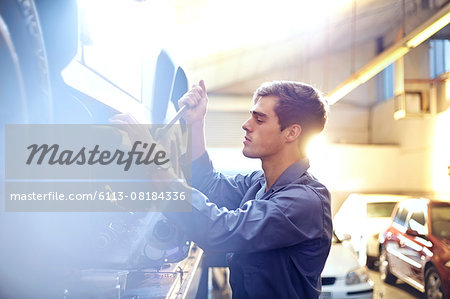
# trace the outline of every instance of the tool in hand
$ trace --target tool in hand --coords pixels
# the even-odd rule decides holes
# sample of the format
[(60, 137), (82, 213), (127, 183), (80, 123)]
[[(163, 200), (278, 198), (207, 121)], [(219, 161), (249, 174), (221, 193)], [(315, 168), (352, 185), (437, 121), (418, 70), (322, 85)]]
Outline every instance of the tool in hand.
[(186, 112), (189, 108), (187, 104), (180, 109), (170, 121), (169, 123), (168, 123), (163, 127), (156, 130), (154, 138), (158, 139), (174, 125), (180, 118), (184, 116)]

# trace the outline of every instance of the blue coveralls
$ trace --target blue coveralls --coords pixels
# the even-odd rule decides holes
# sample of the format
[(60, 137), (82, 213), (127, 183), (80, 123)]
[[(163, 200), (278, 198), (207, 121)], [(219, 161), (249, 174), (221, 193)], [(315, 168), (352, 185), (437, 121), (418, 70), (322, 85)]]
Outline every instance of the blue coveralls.
[(300, 298), (309, 299), (318, 297), (321, 287), (320, 275), (322, 271), (331, 246), (332, 230), (330, 203), (330, 194), (326, 188), (307, 172), (310, 163), (307, 158), (300, 160), (285, 170), (267, 192), (263, 171), (256, 171), (248, 175), (226, 176), (215, 171), (208, 155), (205, 154), (193, 162), (193, 188), (192, 199), (192, 213), (167, 213), (168, 217), (175, 222), (205, 251), (224, 252), (229, 253), (230, 281), (234, 298)]

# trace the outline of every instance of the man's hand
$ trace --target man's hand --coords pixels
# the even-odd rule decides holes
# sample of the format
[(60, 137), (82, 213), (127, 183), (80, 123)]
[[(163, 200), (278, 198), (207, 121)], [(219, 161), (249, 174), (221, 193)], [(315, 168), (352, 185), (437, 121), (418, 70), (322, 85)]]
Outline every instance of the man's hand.
[(178, 102), (180, 108), (188, 104), (189, 108), (183, 117), (187, 123), (192, 125), (203, 124), (205, 118), (207, 107), (208, 98), (205, 85), (203, 80), (201, 80), (198, 85), (194, 85)]
[[(142, 143), (141, 145), (145, 143), (149, 144), (156, 143), (154, 153), (160, 151), (168, 153), (168, 151), (164, 148), (162, 144), (155, 142), (152, 136), (149, 131), (150, 125), (139, 124), (139, 123), (131, 114), (127, 113), (117, 114), (110, 118), (109, 120), (111, 124), (117, 124), (121, 125), (120, 130), (124, 132), (128, 138), (130, 142), (129, 146), (131, 147), (136, 141), (140, 141)], [(145, 174), (147, 178), (154, 179), (152, 178), (163, 179), (179, 179), (179, 176), (173, 168), (174, 164), (173, 165), (171, 161), (168, 168), (158, 168), (156, 171), (148, 166), (148, 170)], [(163, 190), (165, 185), (157, 185)], [(167, 184), (168, 188), (171, 186)]]
[(110, 123), (114, 124), (118, 124), (122, 125), (121, 129), (125, 130), (127, 134), (130, 141), (131, 145), (136, 141), (140, 141), (144, 143), (145, 142), (150, 144), (154, 142), (154, 139), (150, 133), (149, 129), (149, 125), (143, 125), (138, 122), (131, 114), (127, 113), (117, 114), (109, 119)]

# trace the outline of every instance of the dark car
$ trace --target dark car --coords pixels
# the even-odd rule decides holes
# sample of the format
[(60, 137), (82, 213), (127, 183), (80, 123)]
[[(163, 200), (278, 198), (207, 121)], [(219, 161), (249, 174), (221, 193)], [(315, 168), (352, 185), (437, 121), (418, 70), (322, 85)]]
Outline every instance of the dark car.
[(380, 260), (380, 271), (382, 280), (391, 284), (395, 283), (398, 278), (425, 293), (426, 298), (450, 298), (450, 201), (422, 199), (407, 199), (397, 204), (393, 212), (393, 218), (391, 226), (386, 230), (380, 238), (382, 249)]

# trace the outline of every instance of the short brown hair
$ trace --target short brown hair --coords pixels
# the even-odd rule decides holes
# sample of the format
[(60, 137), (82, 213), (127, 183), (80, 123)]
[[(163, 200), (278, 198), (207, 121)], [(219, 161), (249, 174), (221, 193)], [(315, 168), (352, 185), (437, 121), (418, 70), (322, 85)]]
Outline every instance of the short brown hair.
[(303, 136), (307, 136), (320, 133), (324, 128), (327, 121), (328, 104), (322, 96), (321, 92), (315, 88), (305, 83), (290, 81), (275, 81), (263, 83), (256, 91), (253, 96), (253, 101), (256, 102), (260, 97), (267, 96), (274, 96), (280, 98), (274, 109), (278, 117), (280, 126), (282, 130), (293, 124), (298, 124), (302, 126)]

